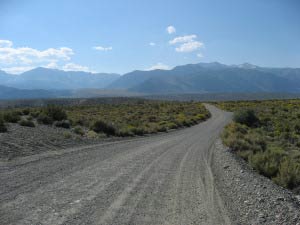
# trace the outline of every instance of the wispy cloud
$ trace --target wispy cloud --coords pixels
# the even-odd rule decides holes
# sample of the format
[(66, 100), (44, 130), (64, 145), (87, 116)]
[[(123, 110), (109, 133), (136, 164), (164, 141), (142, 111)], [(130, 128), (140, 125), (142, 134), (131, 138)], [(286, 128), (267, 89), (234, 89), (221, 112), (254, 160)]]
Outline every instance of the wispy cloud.
[(182, 43), (194, 41), (195, 38), (196, 40), (197, 36), (195, 35), (187, 35), (183, 36), (179, 36), (175, 38), (170, 41), (169, 40), (169, 44), (173, 45), (178, 43)]
[(94, 72), (90, 70), (87, 66), (83, 66), (78, 64), (72, 63), (68, 63), (64, 65), (62, 69), (66, 71), (79, 71), (90, 72)]
[(171, 45), (175, 45), (178, 44), (180, 45), (175, 48), (175, 51), (180, 52), (192, 52), (198, 50), (198, 49), (203, 47), (205, 45), (201, 42), (196, 40), (197, 39), (197, 35), (193, 35), (195, 34), (191, 35), (179, 36), (169, 41), (170, 46)]
[(203, 46), (203, 43), (197, 41), (194, 41), (190, 42), (184, 43), (178, 47), (177, 47), (174, 49), (178, 52), (192, 52), (197, 50)]
[(176, 28), (173, 26), (171, 25), (167, 27), (166, 30), (168, 34), (171, 34), (176, 33)]
[(5, 48), (6, 47), (7, 48), (12, 47), (13, 43), (11, 41), (7, 40), (0, 40), (0, 48)]
[(102, 51), (111, 51), (112, 49), (112, 47), (111, 46), (107, 47), (100, 46), (97, 46), (93, 47), (95, 50)]
[(11, 67), (3, 68), (0, 69), (10, 74), (19, 74), (24, 72), (30, 70), (34, 69), (36, 67), (30, 66), (18, 66), (14, 67), (15, 66)]
[(203, 58), (204, 57), (203, 54), (199, 53), (197, 55), (198, 58)]
[(155, 46), (157, 44), (153, 42), (150, 42), (149, 45), (151, 46)]
[(171, 68), (167, 65), (162, 63), (158, 63), (154, 65), (147, 69), (146, 68), (147, 71), (160, 69), (161, 70), (168, 70)]

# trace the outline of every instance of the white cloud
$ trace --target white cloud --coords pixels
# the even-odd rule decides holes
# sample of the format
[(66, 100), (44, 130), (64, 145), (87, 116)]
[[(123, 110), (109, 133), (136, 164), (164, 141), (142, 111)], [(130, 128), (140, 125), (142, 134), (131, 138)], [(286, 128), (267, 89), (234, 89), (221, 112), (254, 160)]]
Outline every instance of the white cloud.
[(0, 65), (18, 65), (18, 66), (46, 63), (52, 62), (54, 60), (58, 60), (69, 61), (74, 53), (72, 49), (67, 47), (55, 48), (49, 48), (42, 51), (28, 47), (13, 48), (13, 42), (6, 40), (0, 40)]
[(173, 45), (179, 43), (184, 43), (194, 41), (195, 38), (196, 40), (197, 36), (195, 35), (188, 35), (184, 36), (181, 36), (177, 37), (170, 41), (169, 40), (169, 44)]
[(194, 39), (197, 39), (197, 35), (193, 35), (195, 34), (191, 35), (179, 36), (175, 38), (174, 39), (169, 41), (170, 46), (171, 45), (174, 45), (179, 44), (179, 46), (174, 49), (178, 52), (192, 52), (198, 50), (198, 49), (203, 47), (205, 45), (201, 42)]
[(204, 56), (200, 53), (198, 53), (197, 56), (199, 58), (203, 58)]
[(56, 69), (62, 69), (68, 71), (85, 71), (92, 72), (88, 67), (79, 65), (71, 62), (71, 58), (74, 53), (72, 49), (67, 47), (54, 48), (50, 48), (43, 50), (38, 50), (33, 48), (27, 47), (14, 47), (12, 41), (6, 40), (0, 40), (0, 68), (8, 73), (17, 74), (30, 70), (36, 67), (42, 67)]
[(171, 68), (169, 66), (162, 63), (158, 63), (154, 65), (147, 69), (145, 69), (149, 71), (152, 70), (158, 70), (156, 69), (164, 70), (168, 70)]
[(7, 40), (0, 40), (0, 48), (4, 48), (4, 47), (8, 48), (12, 46), (13, 44), (11, 41)]
[(111, 51), (112, 49), (111, 45), (110, 47), (96, 46), (92, 48), (96, 49), (94, 50), (103, 51)]
[(175, 27), (173, 26), (168, 26), (166, 29), (169, 35), (170, 34), (177, 32), (176, 31)]
[(28, 66), (19, 66), (14, 67), (2, 68), (0, 69), (10, 74), (19, 74), (24, 72), (35, 68), (36, 67)]
[(79, 71), (92, 72), (88, 67), (73, 63), (69, 63), (65, 64), (62, 68), (63, 70), (68, 71)]
[(155, 46), (157, 44), (153, 42), (150, 42), (149, 45), (151, 46)]
[(57, 64), (57, 61), (53, 61), (51, 62), (45, 66), (45, 68), (56, 69), (60, 68), (59, 67)]
[(203, 43), (197, 41), (194, 41), (190, 42), (184, 43), (178, 47), (177, 47), (174, 49), (178, 52), (192, 52), (197, 50), (203, 46)]

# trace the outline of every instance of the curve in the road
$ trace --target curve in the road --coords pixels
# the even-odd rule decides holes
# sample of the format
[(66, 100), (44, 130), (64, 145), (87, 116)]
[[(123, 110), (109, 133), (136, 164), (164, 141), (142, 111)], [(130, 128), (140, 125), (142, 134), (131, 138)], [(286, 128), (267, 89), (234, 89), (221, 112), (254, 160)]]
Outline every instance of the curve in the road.
[(214, 183), (214, 178), (210, 167), (213, 151), (211, 147), (224, 126), (230, 119), (230, 115), (212, 106), (206, 105), (212, 115), (210, 119), (193, 127), (166, 134), (128, 141), (117, 142), (70, 150), (66, 150), (60, 154), (47, 157), (29, 160), (26, 157), (26, 163), (21, 160), (0, 167), (0, 224), (7, 224), (148, 224), (230, 224), (229, 218)]

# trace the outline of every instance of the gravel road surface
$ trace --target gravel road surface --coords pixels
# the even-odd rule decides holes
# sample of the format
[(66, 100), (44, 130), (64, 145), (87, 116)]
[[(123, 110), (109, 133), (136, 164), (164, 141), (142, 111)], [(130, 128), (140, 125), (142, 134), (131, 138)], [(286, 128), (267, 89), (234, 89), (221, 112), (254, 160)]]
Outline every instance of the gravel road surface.
[[(207, 121), (193, 127), (155, 136), (73, 148), (41, 154), (19, 158), (9, 162), (0, 162), (0, 224), (18, 224), (23, 225), (30, 224), (47, 224), (51, 225), (60, 224), (131, 224), (165, 224), (176, 225), (203, 224), (207, 225), (234, 224), (238, 222), (232, 220), (234, 213), (222, 199), (217, 187), (215, 180), (216, 176), (212, 174), (213, 156), (215, 143), (224, 125), (230, 121), (231, 115), (212, 106), (207, 105), (213, 116)], [(223, 168), (222, 159), (217, 163)]]

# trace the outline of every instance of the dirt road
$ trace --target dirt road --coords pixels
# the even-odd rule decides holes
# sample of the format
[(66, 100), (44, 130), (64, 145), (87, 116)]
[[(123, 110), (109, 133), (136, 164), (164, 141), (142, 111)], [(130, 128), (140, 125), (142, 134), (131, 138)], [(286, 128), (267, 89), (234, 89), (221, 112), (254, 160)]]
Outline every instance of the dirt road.
[(224, 126), (230, 119), (230, 114), (219, 110), (212, 106), (207, 106), (213, 117), (207, 121), (193, 127), (165, 134), (155, 136), (69, 149), (42, 155), (37, 155), (19, 159), (8, 163), (0, 162), (0, 224), (52, 224), (144, 224), (170, 224), (174, 225), (201, 224), (231, 224), (227, 212), (215, 186), (211, 168), (212, 146)]

